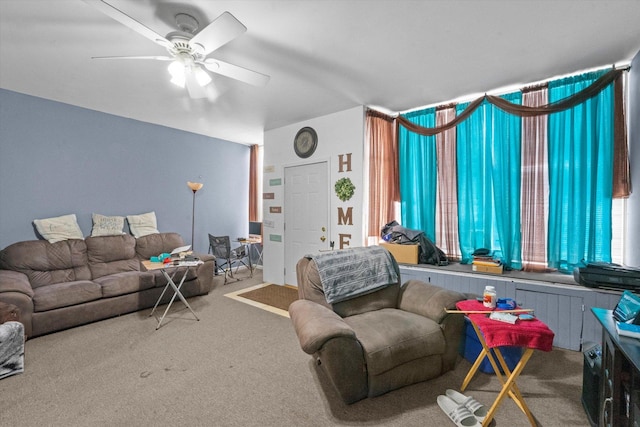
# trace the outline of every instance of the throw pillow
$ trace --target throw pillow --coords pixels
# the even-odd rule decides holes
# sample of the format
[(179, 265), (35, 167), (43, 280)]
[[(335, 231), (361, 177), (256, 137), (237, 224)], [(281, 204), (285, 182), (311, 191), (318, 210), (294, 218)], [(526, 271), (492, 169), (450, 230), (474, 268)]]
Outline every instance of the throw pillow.
[(123, 234), (124, 222), (124, 216), (106, 216), (99, 214), (92, 213), (92, 219), (93, 225), (91, 237), (120, 235)]
[(150, 212), (145, 214), (137, 215), (127, 215), (127, 219), (129, 226), (129, 228), (134, 237), (137, 238), (151, 234), (158, 234), (155, 212)]
[(42, 237), (51, 243), (72, 239), (83, 239), (84, 237), (82, 231), (77, 223), (76, 214), (63, 215), (65, 216), (42, 219), (36, 219), (33, 221), (38, 232)]

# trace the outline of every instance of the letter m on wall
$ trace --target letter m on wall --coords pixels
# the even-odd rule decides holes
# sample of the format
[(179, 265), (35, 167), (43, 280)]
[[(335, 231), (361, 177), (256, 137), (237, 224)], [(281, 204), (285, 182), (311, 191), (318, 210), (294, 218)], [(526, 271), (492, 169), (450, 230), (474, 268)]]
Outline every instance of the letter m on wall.
[(339, 207), (338, 210), (338, 225), (353, 225), (352, 214), (352, 212), (353, 208), (351, 207), (347, 208), (346, 215), (345, 213), (343, 209), (344, 208)]

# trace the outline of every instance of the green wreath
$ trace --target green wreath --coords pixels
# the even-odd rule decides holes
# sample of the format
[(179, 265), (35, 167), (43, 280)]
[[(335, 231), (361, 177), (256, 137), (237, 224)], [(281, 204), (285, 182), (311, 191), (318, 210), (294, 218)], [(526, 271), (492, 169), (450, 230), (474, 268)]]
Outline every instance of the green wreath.
[(340, 178), (335, 184), (335, 190), (336, 194), (341, 201), (346, 201), (350, 199), (354, 194), (355, 187), (350, 179), (351, 178)]

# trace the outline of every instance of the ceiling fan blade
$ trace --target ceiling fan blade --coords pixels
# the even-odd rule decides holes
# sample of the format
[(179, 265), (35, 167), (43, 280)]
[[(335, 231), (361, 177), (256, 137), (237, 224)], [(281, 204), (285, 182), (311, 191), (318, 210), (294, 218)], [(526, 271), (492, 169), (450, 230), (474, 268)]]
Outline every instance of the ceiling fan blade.
[(152, 41), (164, 47), (171, 47), (172, 43), (163, 36), (158, 34), (133, 18), (111, 5), (102, 0), (84, 0), (86, 3), (91, 5), (106, 15), (126, 26)]
[(270, 76), (254, 71), (235, 65), (231, 64), (215, 59), (211, 58), (203, 61), (203, 65), (210, 71), (219, 74), (259, 87), (263, 87), (270, 81)]
[(137, 59), (150, 60), (171, 61), (176, 59), (171, 57), (165, 56), (101, 56), (97, 57), (92, 57), (92, 59)]
[(225, 12), (200, 31), (189, 41), (192, 46), (198, 44), (203, 50), (202, 55), (205, 56), (242, 34), (248, 29), (229, 12)]
[(204, 98), (208, 95), (207, 94), (205, 88), (201, 86), (198, 82), (196, 78), (195, 73), (191, 72), (187, 72), (185, 76), (185, 85), (191, 98), (195, 99)]

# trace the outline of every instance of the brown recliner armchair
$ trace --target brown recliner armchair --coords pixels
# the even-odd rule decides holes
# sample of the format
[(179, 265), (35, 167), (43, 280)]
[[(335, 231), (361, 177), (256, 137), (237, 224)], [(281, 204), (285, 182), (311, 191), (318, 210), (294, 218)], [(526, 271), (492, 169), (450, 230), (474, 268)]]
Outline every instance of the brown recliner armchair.
[(455, 309), (455, 302), (465, 299), (462, 294), (412, 279), (402, 286), (396, 260), (390, 257), (399, 280), (379, 290), (344, 301), (331, 304), (327, 303), (316, 260), (303, 257), (297, 264), (297, 274), (299, 299), (289, 306), (290, 316), (303, 351), (313, 356), (319, 366), (325, 370), (333, 385), (345, 403), (350, 404), (365, 398), (377, 396), (398, 388), (437, 377), (454, 368), (463, 334), (464, 320), (462, 315), (445, 313), (445, 309)]

